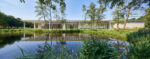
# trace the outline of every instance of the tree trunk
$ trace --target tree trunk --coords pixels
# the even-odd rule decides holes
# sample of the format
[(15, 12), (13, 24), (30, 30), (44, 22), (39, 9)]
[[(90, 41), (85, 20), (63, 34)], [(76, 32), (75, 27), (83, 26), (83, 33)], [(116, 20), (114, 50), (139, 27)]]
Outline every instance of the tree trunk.
[(52, 19), (51, 11), (51, 7), (50, 10), (50, 15), (49, 26), (49, 30), (51, 28), (50, 23)]
[[(57, 9), (54, 11), (56, 12), (55, 17), (56, 15), (56, 21), (58, 22), (58, 18)], [(58, 29), (59, 24), (58, 23), (56, 29), (57, 28)]]
[[(46, 25), (46, 16), (43, 9), (42, 8), (42, 12), (45, 24), (44, 23), (44, 28), (46, 28), (45, 23)], [(43, 8), (43, 5), (42, 6)]]
[(118, 12), (118, 16), (117, 25), (117, 30), (119, 30), (119, 29), (120, 17), (119, 19), (120, 16)]
[(128, 13), (126, 17), (126, 19), (124, 23), (124, 27), (122, 28), (126, 29), (126, 24), (128, 21), (129, 16), (130, 14), (130, 10), (132, 9), (128, 9)]
[(119, 23), (117, 23), (117, 28), (119, 31)]

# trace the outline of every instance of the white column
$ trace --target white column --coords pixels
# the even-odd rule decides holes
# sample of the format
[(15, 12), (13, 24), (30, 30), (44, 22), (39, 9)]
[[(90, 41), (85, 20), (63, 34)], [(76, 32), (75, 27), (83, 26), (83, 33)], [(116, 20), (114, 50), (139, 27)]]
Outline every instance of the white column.
[(35, 21), (34, 19), (34, 30), (36, 28)]
[(112, 24), (110, 20), (109, 23), (109, 29), (112, 29)]
[(24, 38), (26, 38), (26, 34), (24, 33), (23, 37), (24, 35)]
[(80, 29), (80, 22), (78, 25), (78, 29)]
[(25, 28), (26, 23), (24, 21), (24, 30)]
[(66, 24), (62, 24), (63, 26), (63, 30), (67, 29), (66, 28)]
[(50, 20), (49, 22), (49, 30), (51, 26), (50, 24)]

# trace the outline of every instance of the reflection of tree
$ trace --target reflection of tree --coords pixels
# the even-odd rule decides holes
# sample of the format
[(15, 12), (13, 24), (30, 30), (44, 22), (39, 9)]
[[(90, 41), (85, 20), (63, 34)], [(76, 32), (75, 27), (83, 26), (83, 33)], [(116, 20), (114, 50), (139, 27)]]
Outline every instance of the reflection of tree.
[(0, 48), (3, 48), (5, 45), (12, 44), (17, 41), (20, 41), (23, 35), (21, 34), (1, 34), (0, 37)]
[(62, 40), (60, 42), (61, 45), (66, 45), (66, 43), (65, 38), (66, 40), (65, 35), (66, 37), (65, 33), (63, 34), (62, 35)]

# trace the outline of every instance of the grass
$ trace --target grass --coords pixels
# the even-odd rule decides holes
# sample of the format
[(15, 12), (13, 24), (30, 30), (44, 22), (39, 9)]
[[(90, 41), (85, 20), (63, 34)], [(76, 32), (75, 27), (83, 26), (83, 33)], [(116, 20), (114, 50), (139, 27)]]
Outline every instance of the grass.
[(138, 30), (139, 29), (134, 28), (136, 29), (130, 29), (122, 30), (124, 29), (117, 30), (113, 29), (109, 30), (108, 29), (100, 30), (83, 30), (83, 33), (85, 33), (93, 35), (94, 34), (95, 35), (107, 37), (110, 37), (122, 40), (127, 40), (127, 34), (129, 34)]
[(25, 29), (0, 29), (0, 33), (30, 33), (28, 34), (34, 33), (38, 34), (51, 33), (84, 33), (88, 34), (93, 35), (101, 36), (114, 38), (122, 40), (126, 40), (127, 38), (127, 34), (129, 34), (138, 30), (139, 29), (129, 29), (125, 30), (121, 29), (120, 30), (110, 29), (112, 30), (106, 29), (97, 30), (89, 29), (80, 29), (82, 30), (76, 29), (66, 29), (68, 30), (57, 29), (51, 30), (53, 29), (48, 30), (50, 29), (32, 29), (29, 28)]
[(29, 29), (0, 29), (1, 34), (3, 31), (4, 33), (13, 32), (17, 33), (17, 32), (21, 33), (19, 32), (28, 33), (69, 33), (80, 32), (80, 30), (76, 29), (69, 29), (65, 30), (57, 29), (54, 30), (50, 29), (51, 30), (47, 29), (33, 29), (27, 28)]

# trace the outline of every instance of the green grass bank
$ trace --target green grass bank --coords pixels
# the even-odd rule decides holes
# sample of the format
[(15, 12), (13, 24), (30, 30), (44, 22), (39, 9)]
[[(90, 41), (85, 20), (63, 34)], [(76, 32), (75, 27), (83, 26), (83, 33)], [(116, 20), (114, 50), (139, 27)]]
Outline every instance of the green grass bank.
[(133, 32), (135, 32), (139, 30), (140, 29), (128, 29), (124, 30), (122, 29), (118, 30), (112, 29), (103, 29), (99, 30), (89, 29), (80, 29), (82, 30), (76, 29), (66, 29), (68, 30), (54, 29), (55, 30), (51, 29), (50, 30), (48, 29), (0, 29), (0, 33), (30, 33), (28, 34), (35, 33), (39, 34), (50, 33), (86, 33), (87, 34), (101, 36), (106, 37), (110, 37), (122, 40), (126, 40), (127, 39), (127, 35)]
[(94, 34), (95, 35), (101, 36), (114, 38), (122, 40), (127, 40), (127, 35), (133, 32), (135, 32), (139, 30), (140, 29), (128, 29), (124, 30), (124, 29), (117, 30), (113, 29), (109, 30), (108, 29), (104, 29), (102, 30), (84, 30), (81, 32), (86, 33), (92, 35)]

